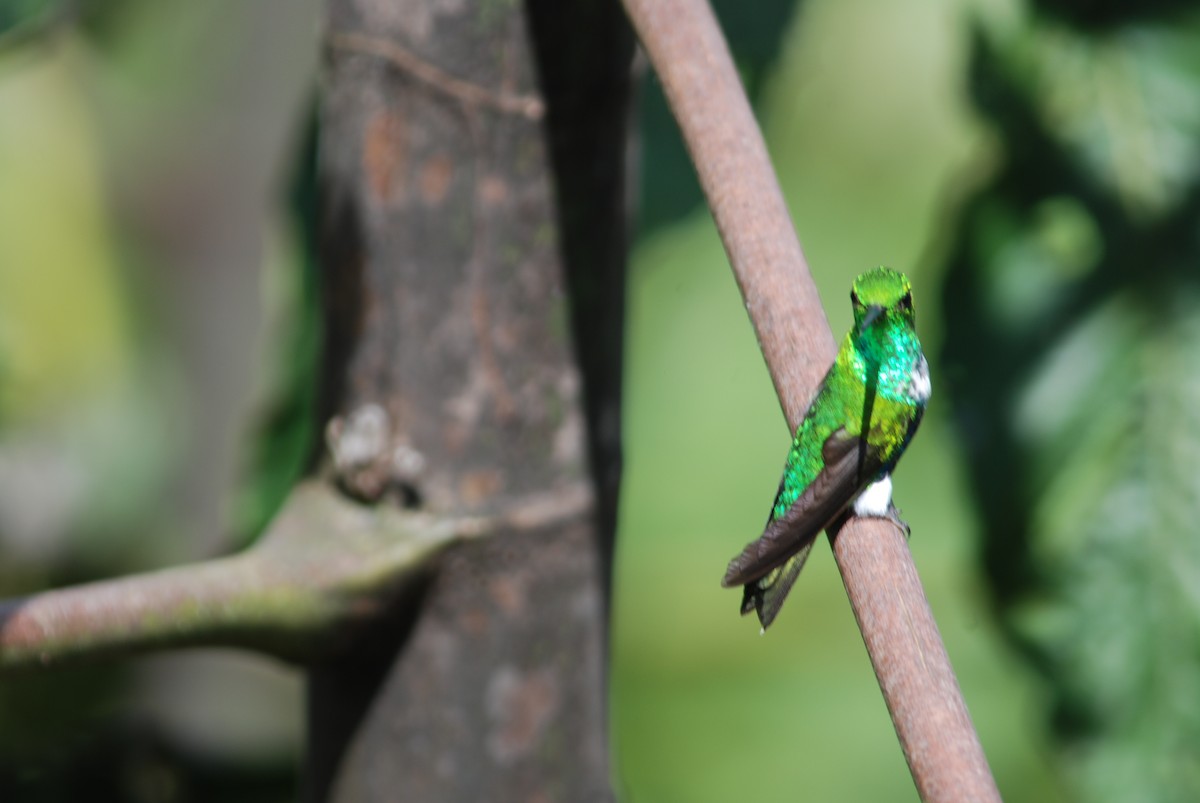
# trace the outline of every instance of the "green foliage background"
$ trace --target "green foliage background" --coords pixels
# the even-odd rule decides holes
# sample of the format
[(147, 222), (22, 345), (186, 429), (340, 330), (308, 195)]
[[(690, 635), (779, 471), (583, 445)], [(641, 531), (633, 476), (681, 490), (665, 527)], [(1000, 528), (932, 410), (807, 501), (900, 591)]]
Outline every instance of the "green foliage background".
[[(913, 530), (912, 549), (1000, 788), (1007, 800), (1191, 800), (1200, 798), (1197, 502), (1200, 351), (1200, 14), (1170, 0), (1143, 4), (948, 0), (902, 5), (855, 0), (717, 2), (835, 331), (849, 326), (848, 284), (860, 270), (886, 262), (912, 276), (921, 334), (934, 369), (934, 396), (925, 423), (896, 474), (896, 498)], [(0, 592), (8, 594), (185, 559), (243, 541), (266, 518), (306, 453), (306, 383), (316, 338), (304, 214), (271, 221), (258, 289), (263, 305), (254, 379), (239, 389), (201, 384), (157, 295), (176, 278), (112, 211), (111, 194), (132, 166), (141, 180), (154, 176), (143, 146), (179, 133), (156, 120), (222, 114), (219, 75), (230, 69), (215, 32), (239, 28), (239, 2), (167, 7), (144, 0), (83, 4), (75, 33), (50, 2), (0, 2)], [(614, 611), (612, 705), (617, 787), (625, 801), (916, 800), (829, 550), (819, 548), (771, 633), (737, 616), (738, 594), (718, 587), (724, 564), (759, 529), (777, 481), (789, 436), (713, 226), (651, 77), (638, 109), (644, 137), (640, 224), (631, 270), (626, 399), (626, 461)], [(11, 680), (0, 686), (0, 800), (289, 799), (299, 749), (301, 690), (297, 674), (251, 658), (192, 654), (93, 671)], [(185, 492), (195, 471), (223, 478), (227, 542), (198, 546)], [(240, 419), (222, 433), (197, 432), (188, 413), (239, 397)], [(194, 444), (212, 436), (249, 444), (231, 463), (196, 467)], [(296, 162), (306, 163), (304, 114), (296, 112)], [(293, 201), (306, 209), (309, 173), (302, 168)]]
[(1003, 165), (965, 208), (944, 289), (947, 335), (944, 359), (983, 526), (985, 563), (1006, 629), (1047, 682), (1052, 695), (1051, 719), (1068, 781), (1088, 801), (1185, 801), (1200, 798), (1200, 608), (1196, 594), (1200, 555), (1197, 551), (1200, 318), (1200, 11), (1194, 3), (1098, 6), (1091, 13), (1065, 2), (1047, 2), (1020, 24), (992, 27), (979, 35), (972, 70), (972, 95), (1002, 136)]

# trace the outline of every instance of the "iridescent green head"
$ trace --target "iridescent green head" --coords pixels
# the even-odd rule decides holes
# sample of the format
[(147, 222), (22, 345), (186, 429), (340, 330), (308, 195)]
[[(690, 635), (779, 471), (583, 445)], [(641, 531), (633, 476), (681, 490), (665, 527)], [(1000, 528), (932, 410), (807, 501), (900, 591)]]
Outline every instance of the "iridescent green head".
[(879, 267), (862, 274), (855, 280), (851, 291), (855, 328), (861, 334), (877, 322), (894, 325), (900, 323), (915, 326), (910, 283), (904, 274), (886, 267)]

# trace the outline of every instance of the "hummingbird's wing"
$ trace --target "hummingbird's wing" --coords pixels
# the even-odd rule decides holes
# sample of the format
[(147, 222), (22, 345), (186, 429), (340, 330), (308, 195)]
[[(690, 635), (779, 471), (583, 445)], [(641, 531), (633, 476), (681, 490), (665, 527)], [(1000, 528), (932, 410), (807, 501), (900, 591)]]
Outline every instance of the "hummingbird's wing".
[(773, 569), (765, 576), (744, 586), (744, 593), (741, 608), (741, 614), (746, 616), (752, 610), (756, 611), (763, 629), (769, 626), (778, 613), (805, 563), (815, 541), (815, 537), (780, 566)]
[[(762, 535), (745, 547), (742, 553), (731, 561), (722, 582), (724, 588), (749, 584), (766, 576), (802, 550), (807, 551), (818, 534), (832, 524), (863, 488), (876, 477), (883, 467), (877, 455), (873, 455), (864, 440), (839, 429), (829, 436), (822, 448), (824, 467), (783, 515), (769, 521)], [(794, 568), (790, 567), (771, 583), (771, 588), (779, 588), (783, 597), (802, 565), (802, 559)], [(744, 599), (744, 613), (748, 602)]]

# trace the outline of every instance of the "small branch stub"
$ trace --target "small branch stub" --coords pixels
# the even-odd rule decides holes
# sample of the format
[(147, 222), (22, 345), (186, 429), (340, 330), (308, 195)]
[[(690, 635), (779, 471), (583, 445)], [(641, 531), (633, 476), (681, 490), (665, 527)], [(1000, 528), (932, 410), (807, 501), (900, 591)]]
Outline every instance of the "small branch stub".
[(486, 88), (453, 76), (437, 67), (394, 41), (361, 33), (340, 31), (331, 33), (327, 38), (329, 46), (335, 50), (372, 56), (382, 59), (436, 91), (454, 99), (469, 107), (481, 107), (507, 114), (515, 114), (531, 120), (540, 120), (545, 114), (544, 105), (539, 97), (531, 95), (518, 95)]

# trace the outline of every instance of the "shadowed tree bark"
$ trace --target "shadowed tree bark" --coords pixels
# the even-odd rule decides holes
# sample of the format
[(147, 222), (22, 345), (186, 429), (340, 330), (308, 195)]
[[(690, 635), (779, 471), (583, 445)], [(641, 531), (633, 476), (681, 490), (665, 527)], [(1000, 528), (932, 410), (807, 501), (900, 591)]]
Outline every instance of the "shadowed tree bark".
[[(613, 3), (531, 4), (531, 27), (520, 5), (466, 4), (449, 9), (330, 1), (328, 65), (321, 117), (322, 254), (328, 345), (324, 378), (329, 480), (355, 499), (452, 515), (489, 515), (542, 492), (572, 493), (596, 480), (596, 513), (556, 528), (514, 528), (450, 549), (420, 595), (311, 670), (308, 800), (596, 800), (609, 798), (604, 661), (607, 593), (619, 471), (619, 393), (624, 255), (624, 154), (632, 36)], [(536, 33), (548, 106), (540, 99), (530, 29)], [(558, 208), (549, 169), (559, 169)], [(559, 245), (572, 270), (563, 275)]]

